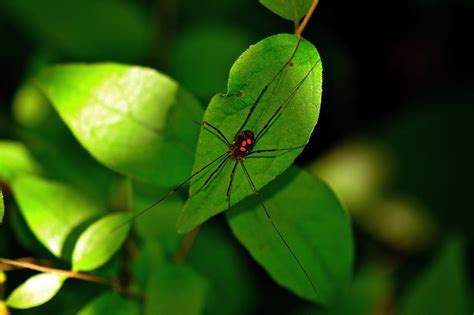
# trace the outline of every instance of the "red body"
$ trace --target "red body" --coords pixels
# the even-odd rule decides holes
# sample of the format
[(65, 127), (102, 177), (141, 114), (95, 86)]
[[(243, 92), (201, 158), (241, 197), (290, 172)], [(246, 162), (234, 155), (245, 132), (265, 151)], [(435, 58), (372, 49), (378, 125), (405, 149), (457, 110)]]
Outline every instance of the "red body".
[(246, 157), (252, 152), (255, 140), (254, 133), (250, 130), (245, 130), (237, 135), (234, 139), (229, 149), (229, 154), (233, 160), (242, 160)]

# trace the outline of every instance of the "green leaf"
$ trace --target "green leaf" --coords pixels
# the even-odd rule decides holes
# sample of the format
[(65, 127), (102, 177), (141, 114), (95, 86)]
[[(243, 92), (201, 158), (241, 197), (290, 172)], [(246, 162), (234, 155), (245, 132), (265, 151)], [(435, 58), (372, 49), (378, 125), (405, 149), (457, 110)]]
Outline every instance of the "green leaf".
[(198, 315), (203, 313), (205, 300), (206, 286), (205, 280), (191, 269), (185, 265), (178, 265), (170, 263), (156, 266), (149, 272), (149, 279), (147, 285), (146, 293), (148, 298), (145, 307), (145, 315), (161, 314), (174, 315)]
[[(238, 59), (231, 69), (228, 84), (228, 91), (226, 95), (215, 95), (205, 113), (204, 120), (219, 128), (230, 142), (245, 120), (253, 103), (266, 84), (279, 73), (259, 103), (245, 128), (258, 133), (280, 105), (289, 100), (288, 104), (259, 140), (253, 150), (286, 148), (305, 145), (310, 137), (318, 118), (321, 98), (322, 70), (318, 52), (312, 44), (304, 40), (300, 44), (291, 63), (282, 70), (283, 66), (287, 63), (295, 47), (297, 36), (282, 34), (267, 38), (252, 46)], [(204, 190), (188, 200), (178, 221), (178, 232), (185, 232), (227, 208), (226, 192), (230, 178), (230, 174), (234, 163), (230, 161)], [(257, 154), (246, 159), (245, 163), (251, 174), (259, 174), (253, 178), (257, 188), (261, 188), (287, 169), (303, 149), (296, 149), (283, 153)], [(228, 146), (207, 129), (203, 128), (199, 137), (194, 172), (228, 150)], [(253, 193), (241, 168), (237, 168), (231, 194), (231, 200), (234, 204)], [(195, 193), (216, 166), (216, 163), (192, 181), (190, 192)], [(293, 91), (294, 98), (289, 98)]]
[(22, 174), (15, 177), (12, 183), (13, 194), (18, 204), (22, 214), (31, 230), (42, 244), (48, 248), (56, 257), (61, 257), (66, 240), (70, 233), (81, 224), (95, 216), (103, 213), (103, 210), (94, 202), (71, 187), (59, 182), (44, 179), (35, 175)]
[(148, 56), (152, 37), (149, 15), (134, 2), (106, 0), (98, 2), (94, 0), (70, 0), (66, 2), (59, 0), (44, 0), (40, 2), (33, 0), (6, 0), (1, 3), (0, 7), (5, 7), (10, 17), (16, 20), (16, 25), (32, 35), (42, 46), (52, 46), (62, 53), (80, 60), (115, 60), (139, 62)]
[(71, 64), (51, 67), (40, 73), (37, 78), (39, 85), (52, 102), (62, 118), (82, 145), (99, 161), (113, 170), (129, 176), (169, 187), (182, 181), (190, 173), (197, 136), (197, 126), (191, 120), (201, 120), (202, 109), (197, 101), (174, 81), (168, 77), (151, 69), (110, 63), (100, 64)]
[(445, 243), (434, 261), (411, 285), (401, 300), (399, 310), (397, 314), (405, 315), (414, 314), (421, 314), (440, 315), (444, 314), (461, 315), (470, 313), (468, 275), (465, 263), (465, 247), (463, 241), (458, 238), (452, 238)]
[(312, 0), (259, 0), (261, 4), (262, 4), (270, 10), (276, 14), (284, 18), (285, 19), (297, 22), (303, 17), (304, 17), (307, 12), (312, 4)]
[(242, 249), (240, 245), (227, 228), (219, 222), (214, 221), (205, 224), (201, 228), (198, 236), (186, 260), (200, 275), (204, 276), (209, 284), (209, 292), (213, 292), (206, 295), (205, 314), (221, 314), (232, 315), (251, 314), (255, 306), (259, 301), (259, 292), (257, 282), (253, 269), (249, 267), (247, 255)]
[(108, 261), (119, 249), (127, 237), (130, 227), (130, 215), (127, 213), (114, 213), (106, 216), (95, 222), (84, 231), (79, 238), (75, 246), (73, 253), (73, 259), (72, 263), (74, 271), (89, 271), (98, 268)]
[(15, 175), (21, 172), (38, 173), (40, 172), (40, 167), (31, 155), (27, 148), (22, 144), (18, 142), (10, 141), (6, 140), (2, 140), (0, 143), (0, 178), (9, 182), (12, 180)]
[(339, 292), (347, 286), (351, 277), (353, 258), (353, 244), (349, 219), (333, 192), (324, 182), (293, 166), (285, 173), (261, 191), (262, 196), (274, 223), (305, 269), (316, 288), (317, 294), (313, 290), (310, 282), (272, 226), (256, 197), (246, 199), (227, 213), (227, 218), (233, 232), (256, 260), (266, 269), (273, 279), (299, 296), (309, 300), (327, 304), (331, 302)]
[(5, 208), (4, 207), (4, 203), (2, 190), (0, 188), (0, 224), (4, 223), (3, 222)]
[(109, 313), (113, 309), (113, 315), (136, 315), (140, 314), (140, 304), (130, 299), (126, 299), (120, 295), (114, 292), (107, 292), (96, 298), (79, 311), (78, 315), (101, 315)]
[(52, 299), (55, 296), (62, 286), (66, 278), (57, 274), (41, 273), (43, 274), (36, 275), (30, 278), (11, 293), (7, 300), (7, 305), (13, 308), (24, 309), (35, 307), (45, 303)]

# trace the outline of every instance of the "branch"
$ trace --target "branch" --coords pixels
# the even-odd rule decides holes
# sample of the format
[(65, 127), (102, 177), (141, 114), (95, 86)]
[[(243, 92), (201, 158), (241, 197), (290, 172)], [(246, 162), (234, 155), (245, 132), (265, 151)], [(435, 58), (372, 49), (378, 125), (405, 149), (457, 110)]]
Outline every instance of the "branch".
[(122, 287), (117, 281), (89, 274), (76, 272), (68, 270), (58, 269), (35, 264), (30, 262), (17, 260), (13, 260), (4, 258), (0, 258), (0, 270), (4, 269), (9, 270), (2, 265), (12, 266), (18, 268), (23, 268), (37, 271), (46, 273), (50, 273), (67, 277), (72, 278), (79, 279), (85, 281), (92, 282), (104, 285), (109, 286), (115, 291), (124, 295), (130, 298), (136, 299), (140, 301), (144, 301), (144, 297), (141, 295), (130, 291), (126, 288)]
[(300, 25), (296, 28), (295, 35), (297, 35), (300, 39), (302, 34), (302, 33), (307, 25), (315, 9), (319, 2), (319, 0), (313, 0), (313, 2), (306, 15)]

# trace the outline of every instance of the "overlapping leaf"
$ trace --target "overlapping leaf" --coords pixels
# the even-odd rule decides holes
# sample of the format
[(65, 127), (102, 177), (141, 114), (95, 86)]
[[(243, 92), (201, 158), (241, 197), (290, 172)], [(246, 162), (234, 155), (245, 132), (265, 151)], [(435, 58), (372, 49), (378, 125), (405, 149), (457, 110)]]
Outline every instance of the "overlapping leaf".
[(76, 64), (53, 66), (40, 73), (37, 79), (39, 85), (52, 102), (62, 118), (82, 145), (99, 161), (114, 170), (127, 175), (166, 186), (170, 186), (180, 182), (190, 174), (196, 142), (198, 126), (192, 123), (192, 120), (201, 120), (202, 110), (198, 102), (175, 82), (168, 77), (151, 69), (107, 63), (104, 64)]
[(23, 172), (36, 173), (40, 172), (40, 167), (31, 155), (27, 148), (23, 144), (14, 141), (2, 140), (0, 143), (0, 178), (6, 181), (11, 181), (16, 174)]
[[(262, 190), (262, 196), (274, 223), (308, 274), (310, 282), (278, 234), (272, 226), (262, 207), (255, 197), (248, 198), (227, 212), (227, 218), (234, 233), (240, 241), (250, 252), (255, 259), (267, 270), (274, 280), (304, 298), (326, 304), (332, 301), (339, 292), (348, 285), (351, 277), (353, 257), (353, 248), (351, 231), (348, 217), (334, 194), (324, 182), (296, 168), (292, 167)], [(311, 287), (311, 281), (315, 285), (316, 291)]]
[(44, 179), (35, 175), (31, 175), (26, 173), (15, 177), (12, 183), (13, 192), (22, 214), (31, 230), (42, 244), (46, 246), (55, 256), (61, 257), (64, 245), (69, 234), (77, 227), (89, 219), (102, 213), (103, 209), (94, 201), (83, 195), (73, 188), (59, 182)]
[(61, 288), (66, 277), (55, 274), (43, 273), (34, 276), (30, 278), (11, 293), (7, 300), (7, 305), (13, 308), (24, 309), (35, 307), (45, 303), (54, 297)]
[[(306, 144), (318, 119), (321, 95), (322, 69), (317, 50), (312, 44), (304, 40), (300, 43), (292, 60), (286, 65), (296, 47), (297, 36), (282, 34), (267, 38), (252, 46), (238, 59), (231, 69), (228, 84), (228, 93), (224, 95), (215, 95), (205, 113), (204, 120), (219, 128), (230, 142), (245, 120), (251, 107), (266, 84), (270, 84), (245, 127), (258, 133), (280, 106), (284, 104), (284, 109), (259, 140), (254, 149), (270, 149), (294, 147)], [(178, 222), (178, 230), (184, 232), (203, 222), (210, 217), (226, 209), (227, 205), (226, 192), (233, 164), (232, 160), (224, 166), (206, 188), (188, 200)], [(261, 154), (259, 159), (256, 155), (246, 159), (246, 165), (251, 174), (255, 174), (254, 180), (257, 187), (261, 188), (287, 169), (303, 149), (296, 149), (283, 154)], [(228, 150), (228, 146), (209, 129), (203, 128), (199, 138), (194, 169), (195, 172), (214, 159)], [(231, 195), (233, 204), (253, 193), (242, 170), (237, 169)], [(217, 164), (214, 164), (196, 178), (191, 185), (191, 194), (198, 191)]]
[(81, 235), (77, 241), (74, 250), (72, 260), (73, 266), (73, 270), (78, 271), (89, 271), (98, 268), (108, 261), (117, 251), (121, 247), (127, 236), (130, 228), (130, 217), (128, 213), (114, 213), (106, 216), (97, 221), (87, 228)]

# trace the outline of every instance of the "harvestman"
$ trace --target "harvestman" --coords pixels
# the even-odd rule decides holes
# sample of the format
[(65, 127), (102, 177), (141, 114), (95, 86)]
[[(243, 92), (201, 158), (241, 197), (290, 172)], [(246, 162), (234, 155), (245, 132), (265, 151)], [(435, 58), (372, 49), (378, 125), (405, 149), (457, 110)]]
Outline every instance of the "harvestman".
[[(321, 60), (317, 60), (311, 67), (304, 77), (293, 87), (290, 94), (286, 98), (277, 108), (259, 131), (246, 130), (245, 127), (262, 98), (268, 91), (273, 82), (277, 80), (276, 85), (270, 96), (269, 104), (270, 105), (276, 90), (280, 85), (286, 68), (293, 66), (292, 61), (298, 49), (301, 39), (299, 38), (288, 60), (262, 89), (257, 96), (241, 126), (230, 141), (218, 128), (206, 121), (198, 122), (202, 126), (210, 129), (215, 136), (218, 137), (228, 145), (228, 150), (196, 171), (184, 181), (160, 199), (132, 217), (132, 220), (153, 208), (172, 195), (193, 179), (193, 178), (219, 161), (216, 167), (206, 179), (196, 192), (192, 194), (189, 198), (191, 198), (205, 188), (216, 174), (230, 161), (234, 162), (226, 192), (227, 206), (229, 210), (231, 203), (231, 196), (232, 186), (237, 167), (240, 164), (253, 191), (257, 197), (271, 225), (291, 255), (305, 275), (311, 286), (317, 297), (318, 296), (316, 287), (306, 270), (298, 258), (273, 221), (260, 193), (253, 181), (244, 161), (248, 156), (270, 152), (280, 152), (292, 150), (304, 147), (306, 145), (302, 145), (286, 148), (273, 148), (254, 150), (259, 141), (268, 129), (284, 110), (296, 94), (301, 86)], [(262, 118), (263, 112), (258, 119)]]

